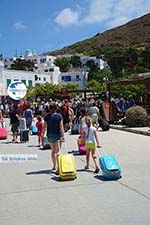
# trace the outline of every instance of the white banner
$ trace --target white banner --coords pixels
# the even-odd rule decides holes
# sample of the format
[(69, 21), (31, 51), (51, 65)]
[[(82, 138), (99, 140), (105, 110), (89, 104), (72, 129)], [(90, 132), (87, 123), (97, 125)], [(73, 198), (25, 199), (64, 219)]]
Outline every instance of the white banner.
[(13, 162), (17, 163), (15, 162), (19, 163), (22, 162), (20, 163), (25, 162), (37, 162), (38, 160), (38, 155), (36, 154), (0, 154), (0, 163), (8, 163)]

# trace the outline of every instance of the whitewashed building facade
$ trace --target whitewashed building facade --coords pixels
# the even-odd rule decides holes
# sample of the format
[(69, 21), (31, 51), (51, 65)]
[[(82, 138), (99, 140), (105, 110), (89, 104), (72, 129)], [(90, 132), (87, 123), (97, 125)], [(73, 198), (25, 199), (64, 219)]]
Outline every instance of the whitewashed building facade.
[(94, 61), (95, 65), (101, 70), (103, 69), (107, 69), (108, 65), (106, 62), (107, 61), (101, 60), (103, 59), (98, 58), (95, 56), (91, 57), (87, 56), (81, 56), (80, 59), (82, 66), (83, 67), (87, 67), (87, 62), (91, 60)]
[(7, 94), (7, 89), (9, 85), (12, 81), (16, 81), (19, 80), (23, 82), (27, 87), (33, 87), (37, 84), (42, 84), (47, 82), (50, 83), (54, 84), (58, 84), (60, 80), (60, 72), (59, 67), (54, 67), (56, 66), (51, 67), (51, 71), (45, 72), (42, 73), (38, 71), (34, 72), (28, 71), (22, 71), (16, 70), (4, 69), (1, 65), (0, 67), (0, 96), (6, 96)]
[(6, 96), (7, 94), (7, 89), (10, 83), (13, 81), (21, 80), (27, 87), (33, 87), (37, 84), (42, 84), (47, 82), (53, 84), (59, 84), (63, 86), (64, 86), (69, 83), (73, 83), (74, 84), (78, 87), (81, 88), (85, 87), (86, 82), (87, 78), (87, 73), (83, 71), (74, 71), (63, 73), (60, 72), (59, 67), (53, 66), (50, 69), (50, 71), (41, 73), (42, 72), (36, 71), (37, 72), (24, 71), (5, 69), (1, 66), (0, 69), (0, 96)]
[(61, 85), (65, 86), (65, 85), (70, 83), (74, 84), (79, 88), (84, 88), (86, 86), (87, 76), (87, 72), (83, 71), (71, 71), (69, 72), (65, 72), (60, 74), (60, 81)]

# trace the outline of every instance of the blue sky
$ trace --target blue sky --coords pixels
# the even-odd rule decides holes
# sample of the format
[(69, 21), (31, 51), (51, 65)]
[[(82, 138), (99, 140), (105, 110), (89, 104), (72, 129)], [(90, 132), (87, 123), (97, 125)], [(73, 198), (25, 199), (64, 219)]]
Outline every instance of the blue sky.
[(23, 54), (28, 49), (35, 51), (39, 54), (49, 51), (56, 50), (77, 42), (91, 37), (96, 34), (123, 24), (131, 20), (149, 13), (150, 9), (150, 0), (42, 0), (0, 0), (0, 53), (7, 57), (11, 57), (17, 52), (18, 55)]

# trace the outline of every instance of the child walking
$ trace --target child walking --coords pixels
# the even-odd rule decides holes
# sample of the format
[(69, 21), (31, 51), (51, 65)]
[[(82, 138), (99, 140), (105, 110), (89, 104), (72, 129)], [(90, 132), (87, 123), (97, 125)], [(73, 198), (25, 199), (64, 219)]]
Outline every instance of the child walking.
[(85, 169), (89, 169), (90, 153), (92, 157), (94, 162), (95, 168), (95, 173), (98, 173), (99, 172), (99, 168), (96, 155), (96, 147), (100, 148), (101, 147), (98, 139), (96, 128), (92, 126), (92, 120), (88, 115), (85, 120), (85, 121), (87, 125), (88, 126), (84, 128), (83, 133), (85, 139), (86, 147), (86, 162)]
[(42, 134), (43, 126), (43, 120), (41, 116), (37, 116), (37, 120), (36, 125), (38, 132), (37, 131), (38, 139), (38, 145), (39, 147), (43, 147), (43, 138)]

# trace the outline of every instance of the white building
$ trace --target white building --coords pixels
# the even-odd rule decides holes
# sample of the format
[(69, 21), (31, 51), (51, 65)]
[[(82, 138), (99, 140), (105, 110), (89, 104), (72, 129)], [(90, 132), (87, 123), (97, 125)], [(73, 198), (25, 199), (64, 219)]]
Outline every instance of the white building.
[[(87, 67), (87, 62), (91, 60), (93, 60), (95, 64), (98, 68), (98, 69), (102, 70), (103, 69), (110, 70), (110, 68), (106, 61), (102, 60), (103, 59), (98, 58), (95, 56), (88, 56), (81, 54), (77, 54), (75, 55), (80, 57), (81, 64), (81, 68), (82, 67), (86, 69), (90, 69)], [(69, 59), (74, 55), (70, 54), (66, 54), (64, 55), (57, 55), (57, 58), (67, 58)]]
[(87, 65), (86, 65), (88, 61), (92, 60), (96, 63), (95, 64), (100, 70), (105, 69), (107, 68), (105, 68), (106, 66), (106, 62), (103, 60), (99, 58), (94, 57), (96, 56), (91, 57), (87, 56), (81, 56), (80, 59), (81, 63), (83, 67), (87, 67)]
[(84, 88), (86, 85), (87, 76), (87, 72), (83, 71), (71, 71), (69, 72), (65, 72), (60, 74), (60, 82), (64, 87), (67, 84), (72, 83), (76, 85), (76, 86), (80, 88)]
[(15, 57), (17, 56), (10, 58), (3, 58), (4, 65), (5, 69), (10, 69), (12, 64), (19, 58), (20, 59), (30, 60), (30, 61), (34, 63), (35, 67), (35, 71), (36, 70), (40, 72), (48, 72), (50, 68), (50, 67), (54, 65), (54, 61), (56, 58), (55, 56), (43, 55), (39, 55), (35, 52), (31, 52), (30, 50), (27, 50), (24, 55), (25, 56)]
[(36, 70), (40, 71), (41, 72), (48, 72), (51, 66), (54, 66), (54, 61), (56, 58), (55, 56), (45, 55), (38, 55), (35, 53), (33, 53), (29, 50), (28, 49), (25, 53), (24, 59), (27, 60), (29, 60), (34, 63)]
[(7, 89), (10, 83), (13, 81), (21, 80), (27, 87), (33, 87), (37, 84), (42, 84), (47, 82), (53, 84), (59, 84), (63, 86), (64, 86), (69, 83), (73, 83), (74, 84), (78, 87), (80, 88), (84, 88), (86, 84), (87, 77), (87, 73), (83, 71), (74, 71), (63, 73), (60, 72), (59, 67), (54, 66), (51, 66), (48, 72), (44, 72), (42, 73), (38, 71), (35, 72), (27, 71), (12, 70), (4, 69), (4, 65), (1, 65), (0, 63), (0, 96), (6, 96), (7, 94)]
[(46, 82), (54, 84), (58, 84), (60, 79), (60, 72), (58, 67), (52, 67), (51, 70), (53, 71), (49, 72), (42, 73), (36, 72), (26, 71), (12, 70), (4, 69), (3, 66), (0, 66), (0, 96), (6, 96), (7, 94), (7, 89), (10, 83), (13, 81), (21, 80), (27, 87), (33, 87), (37, 84), (39, 84), (46, 83)]

